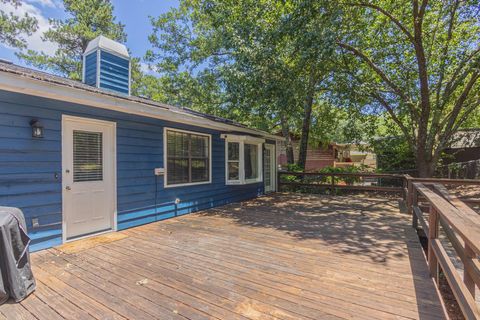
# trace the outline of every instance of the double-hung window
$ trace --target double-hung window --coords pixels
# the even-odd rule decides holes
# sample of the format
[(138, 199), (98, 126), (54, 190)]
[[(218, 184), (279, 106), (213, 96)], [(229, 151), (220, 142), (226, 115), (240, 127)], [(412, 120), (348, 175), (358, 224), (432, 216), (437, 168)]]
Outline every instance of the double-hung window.
[(226, 184), (242, 184), (253, 183), (262, 181), (262, 147), (264, 140), (262, 139), (247, 136), (229, 135), (225, 135), (221, 136), (225, 139), (226, 157)]
[(165, 176), (165, 187), (211, 183), (211, 135), (166, 128), (164, 137), (165, 141), (165, 157), (166, 167)]

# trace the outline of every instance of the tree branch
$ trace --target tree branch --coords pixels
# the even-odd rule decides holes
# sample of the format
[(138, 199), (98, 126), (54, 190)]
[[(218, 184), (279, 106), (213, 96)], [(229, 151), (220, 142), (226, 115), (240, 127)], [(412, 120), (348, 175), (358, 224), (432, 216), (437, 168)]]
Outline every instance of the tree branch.
[(440, 60), (441, 65), (439, 79), (437, 84), (436, 97), (436, 102), (438, 108), (440, 105), (440, 95), (443, 81), (445, 73), (445, 69), (446, 65), (445, 61), (447, 57), (450, 42), (452, 38), (453, 34), (453, 27), (455, 19), (456, 10), (458, 9), (459, 1), (457, 0), (454, 5), (450, 14), (449, 26), (448, 27), (447, 37), (445, 45), (443, 49), (441, 61)]
[(405, 136), (406, 139), (410, 141), (414, 144), (414, 140), (410, 134), (407, 127), (404, 125), (395, 113), (393, 109), (387, 101), (382, 97), (376, 93), (372, 92), (371, 96), (375, 99), (385, 108), (392, 118), (393, 121), (398, 125)]
[(370, 8), (376, 10), (376, 11), (381, 13), (390, 19), (407, 37), (412, 43), (414, 42), (414, 38), (412, 34), (408, 30), (399, 20), (387, 11), (379, 6), (373, 4), (362, 2), (358, 3), (346, 3), (346, 5), (364, 7)]
[(418, 137), (418, 146), (419, 150), (425, 149), (429, 154), (433, 147), (433, 139), (428, 133), (428, 124), (431, 110), (430, 95), (429, 82), (426, 59), (423, 44), (423, 32), (422, 28), (423, 24), (423, 18), (428, 0), (423, 0), (420, 8), (418, 8), (418, 0), (413, 0), (414, 32), (414, 42), (415, 54), (417, 62), (420, 92), (420, 101), (421, 105), (419, 118)]
[[(411, 101), (393, 81), (369, 58), (362, 52), (354, 47), (343, 42), (337, 41), (337, 44), (341, 47), (351, 52), (356, 56), (360, 58), (372, 69), (379, 75), (382, 80), (390, 86), (397, 96), (398, 95), (407, 105), (411, 105)], [(411, 110), (416, 114), (412, 107)]]
[(461, 94), (458, 98), (452, 110), (441, 123), (440, 128), (445, 127), (444, 133), (448, 134), (450, 130), (451, 131), (464, 104), (464, 103), (468, 96), (471, 90), (474, 86), (476, 82), (480, 77), (479, 72), (474, 72), (471, 77), (467, 84), (464, 88)]
[(432, 119), (432, 123), (430, 129), (430, 136), (434, 135), (439, 129), (439, 125), (444, 105), (441, 103), (440, 98), (442, 87), (443, 82), (445, 75), (446, 61), (448, 53), (450, 42), (453, 36), (453, 27), (455, 19), (455, 15), (459, 5), (459, 0), (456, 0), (454, 4), (452, 9), (451, 9), (446, 42), (443, 48), (440, 63), (440, 72), (436, 90), (436, 99), (435, 103), (436, 107)]
[(461, 125), (466, 121), (468, 117), (474, 110), (480, 106), (480, 98), (477, 99), (477, 100), (473, 102), (469, 108), (463, 113), (461, 117), (447, 135), (446, 131), (441, 137), (438, 145), (436, 150), (435, 151), (435, 156), (438, 157), (440, 152), (447, 146), (447, 144), (453, 136), (454, 133), (458, 131)]
[(472, 103), (464, 112), (451, 131), (454, 132), (458, 131), (461, 125), (466, 121), (468, 117), (475, 109), (480, 108), (480, 97)]
[(419, 10), (418, 16), (423, 22), (423, 18), (425, 14), (427, 5), (428, 5), (428, 0), (423, 0)]
[[(480, 45), (475, 50), (462, 61), (454, 72), (451, 78), (447, 83), (445, 87), (444, 91), (442, 95), (442, 103), (445, 104), (447, 99), (451, 93), (455, 91), (458, 86), (465, 78), (472, 69), (465, 70), (460, 76), (460, 73), (465, 66), (478, 54), (480, 53)], [(473, 66), (477, 65), (478, 63)]]

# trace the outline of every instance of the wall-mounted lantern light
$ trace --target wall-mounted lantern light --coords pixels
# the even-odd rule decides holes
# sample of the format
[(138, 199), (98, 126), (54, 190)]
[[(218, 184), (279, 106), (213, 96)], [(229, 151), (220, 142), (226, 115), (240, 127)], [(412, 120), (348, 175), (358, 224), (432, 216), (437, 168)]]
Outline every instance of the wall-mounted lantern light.
[(30, 125), (32, 129), (32, 137), (37, 138), (43, 138), (44, 132), (44, 128), (40, 121), (36, 119), (34, 119), (30, 121)]

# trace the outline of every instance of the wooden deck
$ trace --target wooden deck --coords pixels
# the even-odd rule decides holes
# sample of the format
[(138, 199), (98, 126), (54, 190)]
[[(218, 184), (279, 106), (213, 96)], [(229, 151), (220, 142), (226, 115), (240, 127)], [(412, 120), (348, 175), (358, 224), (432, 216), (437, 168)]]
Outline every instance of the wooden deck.
[(338, 197), (278, 194), (135, 228), (94, 240), (82, 240), (74, 244), (33, 254), (33, 268), (38, 284), (36, 292), (19, 304), (0, 305), (0, 318), (15, 319), (236, 319), (443, 319), (443, 309), (427, 269), (422, 250), (407, 215), (399, 213), (397, 201), (361, 196)]

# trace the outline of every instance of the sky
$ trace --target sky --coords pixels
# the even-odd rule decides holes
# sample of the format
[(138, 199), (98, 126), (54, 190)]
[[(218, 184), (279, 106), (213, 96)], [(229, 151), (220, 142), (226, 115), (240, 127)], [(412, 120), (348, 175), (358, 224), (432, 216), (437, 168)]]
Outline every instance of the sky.
[[(145, 53), (150, 47), (148, 40), (148, 35), (152, 32), (149, 16), (155, 17), (162, 13), (166, 12), (172, 7), (178, 6), (178, 0), (112, 0), (114, 7), (114, 13), (118, 21), (122, 22), (125, 26), (125, 30), (127, 34), (127, 46), (134, 57), (143, 57)], [(31, 36), (27, 37), (28, 45), (29, 49), (51, 53), (55, 52), (55, 45), (50, 43), (46, 43), (41, 40), (41, 36), (49, 27), (48, 18), (63, 19), (67, 17), (62, 4), (62, 0), (22, 0), (22, 6), (15, 9), (13, 6), (0, 2), (0, 8), (6, 12), (13, 12), (22, 15), (26, 12), (30, 15), (36, 17), (39, 23), (39, 28), (37, 32)], [(26, 65), (14, 55), (17, 49), (7, 47), (0, 43), (0, 58), (12, 61), (16, 64)]]

